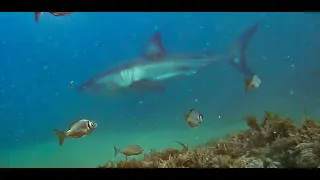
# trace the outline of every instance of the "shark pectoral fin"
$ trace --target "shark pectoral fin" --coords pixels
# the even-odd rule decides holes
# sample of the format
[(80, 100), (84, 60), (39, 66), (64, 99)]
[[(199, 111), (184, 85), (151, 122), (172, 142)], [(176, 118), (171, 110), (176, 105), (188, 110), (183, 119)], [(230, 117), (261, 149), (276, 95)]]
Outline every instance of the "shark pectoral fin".
[(146, 48), (144, 55), (144, 57), (153, 60), (159, 60), (163, 58), (165, 52), (164, 48), (162, 44), (162, 40), (161, 35), (159, 31), (156, 31), (153, 36), (149, 42), (148, 46)]
[(130, 87), (140, 90), (147, 90), (155, 92), (165, 92), (166, 90), (166, 88), (162, 86), (157, 85), (155, 82), (148, 80), (139, 80), (141, 81), (134, 82)]

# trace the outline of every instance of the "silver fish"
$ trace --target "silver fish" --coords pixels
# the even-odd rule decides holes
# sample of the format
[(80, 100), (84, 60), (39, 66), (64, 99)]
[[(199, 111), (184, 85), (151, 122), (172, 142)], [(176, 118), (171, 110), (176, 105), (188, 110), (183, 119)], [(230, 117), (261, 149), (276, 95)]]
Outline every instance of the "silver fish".
[(118, 149), (115, 145), (114, 147), (115, 153), (114, 157), (115, 156), (119, 153), (120, 153), (126, 156), (132, 156), (142, 154), (144, 151), (144, 149), (138, 145), (128, 145), (128, 146), (122, 149)]
[(89, 134), (94, 130), (97, 128), (97, 123), (94, 122), (86, 119), (82, 119), (75, 122), (71, 125), (67, 131), (63, 132), (55, 129), (55, 132), (58, 137), (60, 146), (62, 145), (66, 137), (79, 138), (80, 138)]

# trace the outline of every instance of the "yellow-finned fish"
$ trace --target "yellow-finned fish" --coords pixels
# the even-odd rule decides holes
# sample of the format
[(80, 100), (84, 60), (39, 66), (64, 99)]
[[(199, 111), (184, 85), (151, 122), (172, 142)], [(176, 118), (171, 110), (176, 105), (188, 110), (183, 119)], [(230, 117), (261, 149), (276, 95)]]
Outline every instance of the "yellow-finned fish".
[(122, 149), (120, 149), (115, 146), (114, 147), (115, 154), (113, 155), (115, 156), (119, 153), (120, 153), (126, 156), (132, 156), (142, 154), (144, 151), (144, 149), (138, 145), (128, 145), (128, 146)]
[(201, 122), (202, 124), (203, 117), (204, 116), (197, 111), (198, 110), (192, 109), (191, 109), (188, 114), (185, 114), (185, 119), (189, 126), (192, 127), (198, 126)]
[(67, 131), (63, 132), (55, 129), (55, 132), (58, 137), (60, 146), (62, 145), (66, 137), (79, 138), (80, 138), (89, 134), (94, 130), (97, 128), (97, 123), (94, 122), (86, 119), (82, 119), (75, 122), (71, 125)]
[(245, 79), (245, 91), (247, 92), (248, 90), (252, 90), (256, 89), (260, 86), (261, 82), (261, 80), (257, 75), (253, 75), (252, 78)]

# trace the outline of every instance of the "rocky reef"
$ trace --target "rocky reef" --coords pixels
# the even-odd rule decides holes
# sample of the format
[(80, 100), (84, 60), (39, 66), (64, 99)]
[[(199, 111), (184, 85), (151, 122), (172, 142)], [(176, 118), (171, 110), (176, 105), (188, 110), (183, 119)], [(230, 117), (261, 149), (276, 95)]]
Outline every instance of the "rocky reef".
[(304, 115), (300, 125), (295, 125), (290, 118), (267, 112), (265, 112), (264, 117), (260, 118), (253, 116), (247, 116), (245, 119), (249, 129), (245, 131), (241, 131), (234, 134), (230, 134), (225, 140), (214, 140), (193, 149), (189, 149), (183, 148), (182, 150), (169, 148), (162, 151), (152, 150), (149, 154), (145, 154), (143, 158), (138, 160), (132, 159), (125, 161), (120, 161), (116, 163), (110, 162), (105, 165), (99, 166), (99, 168), (317, 168), (320, 164), (320, 124), (315, 120)]

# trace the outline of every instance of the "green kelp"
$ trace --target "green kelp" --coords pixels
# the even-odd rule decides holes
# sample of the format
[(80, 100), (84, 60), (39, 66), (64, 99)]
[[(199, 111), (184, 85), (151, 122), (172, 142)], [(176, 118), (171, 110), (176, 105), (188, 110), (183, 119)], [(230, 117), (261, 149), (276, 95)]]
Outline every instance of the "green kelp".
[(294, 124), (290, 118), (277, 115), (269, 112), (265, 112), (262, 122), (258, 122), (258, 118), (254, 116), (248, 116), (245, 118), (249, 129), (245, 131), (241, 131), (228, 136), (225, 140), (213, 141), (207, 143), (199, 146), (193, 149), (184, 150), (172, 149), (166, 149), (161, 152), (153, 149), (150, 154), (145, 154), (143, 158), (139, 160), (133, 159), (126, 161), (120, 161), (117, 163), (111, 162), (98, 168), (289, 168), (317, 168), (320, 164), (320, 124), (316, 121), (305, 115), (302, 119), (302, 124), (298, 126)]

